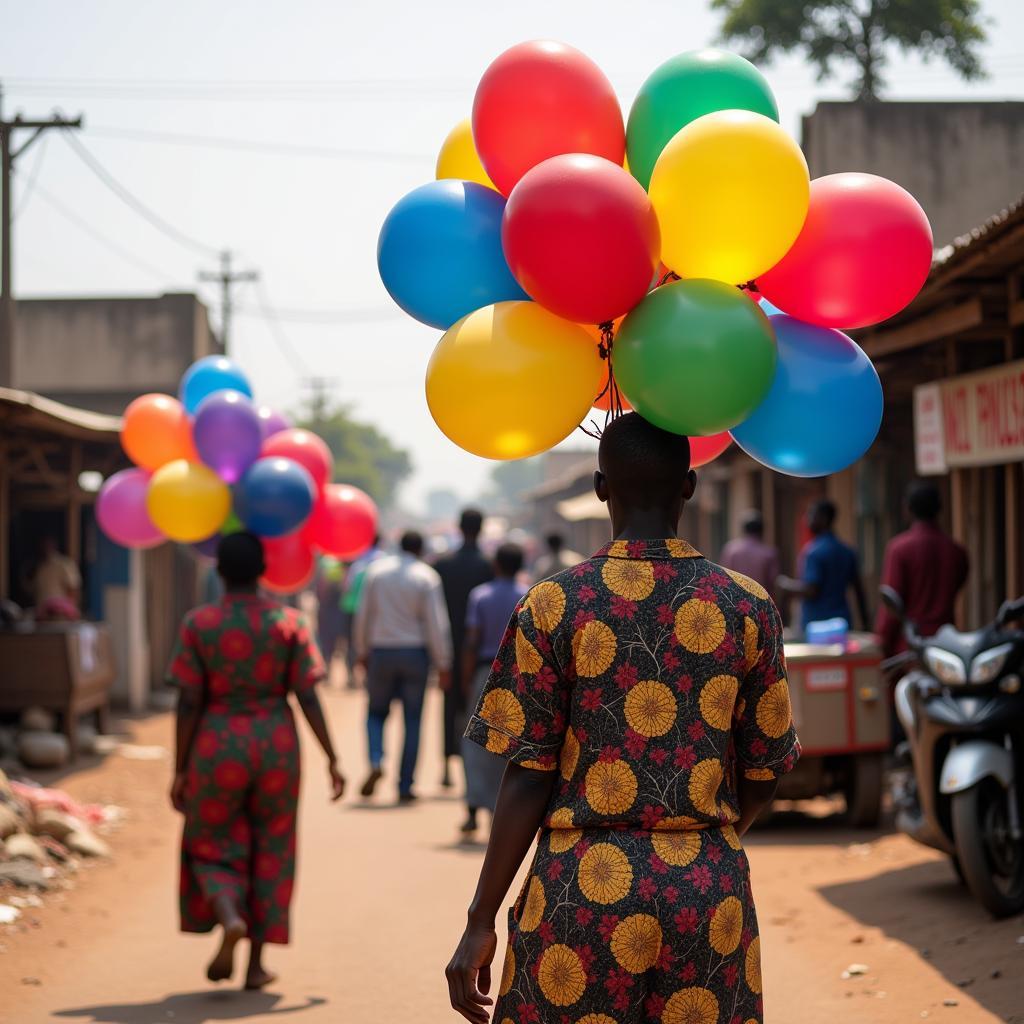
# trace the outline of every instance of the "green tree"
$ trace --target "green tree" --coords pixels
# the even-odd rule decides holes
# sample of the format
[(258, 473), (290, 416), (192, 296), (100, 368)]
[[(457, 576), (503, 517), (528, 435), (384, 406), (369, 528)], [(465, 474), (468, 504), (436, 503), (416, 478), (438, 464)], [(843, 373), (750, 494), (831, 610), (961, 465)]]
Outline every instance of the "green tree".
[(314, 432), (324, 440), (334, 456), (334, 478), (338, 481), (354, 485), (364, 490), (384, 509), (393, 503), (398, 485), (412, 473), (412, 464), (408, 452), (397, 447), (374, 426), (354, 420), (346, 406), (325, 407), (321, 402), (300, 419), (299, 425)]
[(816, 68), (819, 82), (835, 76), (837, 65), (856, 65), (858, 73), (854, 86), (858, 100), (876, 100), (884, 87), (883, 72), (893, 49), (920, 54), (925, 61), (935, 57), (944, 60), (965, 80), (981, 79), (985, 74), (978, 51), (986, 36), (980, 0), (712, 0), (712, 8), (726, 14), (720, 34), (723, 41), (744, 43), (743, 54), (753, 62), (767, 62), (778, 53), (803, 52)]
[(491, 471), (489, 485), (481, 499), (491, 507), (495, 505), (516, 506), (520, 504), (522, 493), (541, 482), (543, 473), (541, 457), (534, 457), (520, 460), (498, 462)]

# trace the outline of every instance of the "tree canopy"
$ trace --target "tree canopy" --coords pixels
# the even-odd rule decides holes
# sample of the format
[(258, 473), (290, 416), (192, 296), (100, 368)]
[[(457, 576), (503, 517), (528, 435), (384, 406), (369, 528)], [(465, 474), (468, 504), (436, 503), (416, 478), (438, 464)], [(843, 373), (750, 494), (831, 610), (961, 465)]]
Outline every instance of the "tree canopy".
[(299, 425), (319, 435), (329, 447), (334, 457), (334, 478), (338, 481), (354, 485), (366, 491), (381, 507), (386, 508), (393, 503), (398, 485), (412, 473), (412, 464), (408, 452), (397, 447), (374, 426), (354, 420), (346, 406), (322, 407), (317, 405), (300, 420)]
[(720, 34), (723, 41), (743, 43), (743, 55), (755, 63), (770, 61), (775, 54), (802, 51), (815, 67), (819, 81), (834, 77), (839, 65), (855, 65), (859, 73), (854, 85), (857, 99), (876, 100), (885, 86), (884, 70), (893, 49), (919, 54), (925, 61), (935, 57), (945, 61), (966, 81), (985, 77), (978, 49), (986, 38), (980, 0), (712, 0), (712, 8), (725, 14)]
[(538, 457), (499, 462), (491, 469), (489, 484), (481, 499), (490, 507), (499, 506), (517, 506), (520, 502), (522, 493), (541, 482), (543, 474), (542, 460)]

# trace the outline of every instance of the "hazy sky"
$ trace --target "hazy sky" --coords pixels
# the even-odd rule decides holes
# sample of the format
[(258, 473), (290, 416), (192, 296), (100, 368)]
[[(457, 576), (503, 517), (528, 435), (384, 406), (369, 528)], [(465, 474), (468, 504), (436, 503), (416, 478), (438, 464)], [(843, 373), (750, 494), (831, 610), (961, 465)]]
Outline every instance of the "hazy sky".
[[(85, 114), (84, 145), (113, 176), (180, 232), (211, 249), (232, 248), (243, 265), (260, 269), (267, 294), (284, 319), (277, 337), (260, 315), (260, 295), (252, 285), (240, 288), (232, 350), (250, 372), (261, 400), (289, 409), (298, 405), (309, 373), (332, 378), (334, 394), (412, 451), (417, 473), (405, 495), (415, 502), (431, 487), (448, 486), (469, 497), (482, 485), (491, 464), (456, 449), (433, 425), (423, 397), (423, 372), (439, 333), (410, 320), (393, 307), (376, 273), (375, 250), (379, 225), (397, 198), (432, 177), (437, 149), (450, 127), (469, 113), (476, 81), (491, 59), (514, 42), (542, 36), (572, 43), (597, 61), (614, 82), (626, 109), (645, 76), (668, 56), (712, 42), (718, 22), (703, 0), (518, 0), (514, 3), (389, 0), (289, 0), (89, 1), (1, 0), (0, 70), (6, 112)], [(108, 190), (56, 132), (22, 159), (15, 187), (16, 293), (22, 295), (133, 295), (197, 289), (196, 272), (215, 258), (166, 238)], [(992, 23), (986, 57), (992, 77), (968, 87), (940, 65), (896, 58), (890, 70), (889, 98), (1021, 98), (1024, 94), (1024, 5), (1018, 0), (989, 0), (984, 5)], [(807, 68), (794, 58), (765, 69), (779, 101), (784, 126), (799, 138), (799, 120), (820, 98), (844, 98), (842, 85), (818, 86)], [(228, 148), (140, 137), (147, 134), (253, 141), (261, 146)], [(53, 200), (78, 217), (73, 224)]]

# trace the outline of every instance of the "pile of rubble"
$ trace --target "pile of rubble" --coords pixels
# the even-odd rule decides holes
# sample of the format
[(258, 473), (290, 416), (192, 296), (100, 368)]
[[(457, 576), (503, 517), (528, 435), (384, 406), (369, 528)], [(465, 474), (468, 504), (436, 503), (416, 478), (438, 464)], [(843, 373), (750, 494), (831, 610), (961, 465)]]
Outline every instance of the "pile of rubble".
[(29, 781), (11, 779), (0, 769), (0, 925), (13, 924), (20, 916), (22, 907), (38, 905), (38, 893), (54, 888), (70, 888), (68, 877), (78, 870), (81, 859), (109, 857), (111, 852), (109, 846), (95, 831), (111, 824), (117, 809), (79, 804), (62, 791), (41, 787)]

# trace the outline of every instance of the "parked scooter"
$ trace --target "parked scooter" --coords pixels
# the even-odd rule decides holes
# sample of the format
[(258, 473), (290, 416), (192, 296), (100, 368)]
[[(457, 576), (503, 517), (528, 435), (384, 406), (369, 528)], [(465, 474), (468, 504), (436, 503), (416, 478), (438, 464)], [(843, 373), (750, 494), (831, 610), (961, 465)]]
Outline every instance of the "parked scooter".
[(900, 784), (894, 787), (898, 828), (916, 840), (948, 854), (974, 897), (998, 918), (1024, 911), (1024, 808), (1019, 780), (1024, 776), (1024, 632), (1007, 628), (1024, 617), (1024, 598), (1003, 604), (993, 624), (975, 632), (960, 632), (947, 624), (934, 637), (922, 638), (906, 617), (902, 600), (892, 588), (881, 587), (884, 604), (903, 621), (909, 650), (883, 663), (883, 669), (909, 668), (896, 685), (895, 709), (908, 739), (898, 752), (910, 757)]

